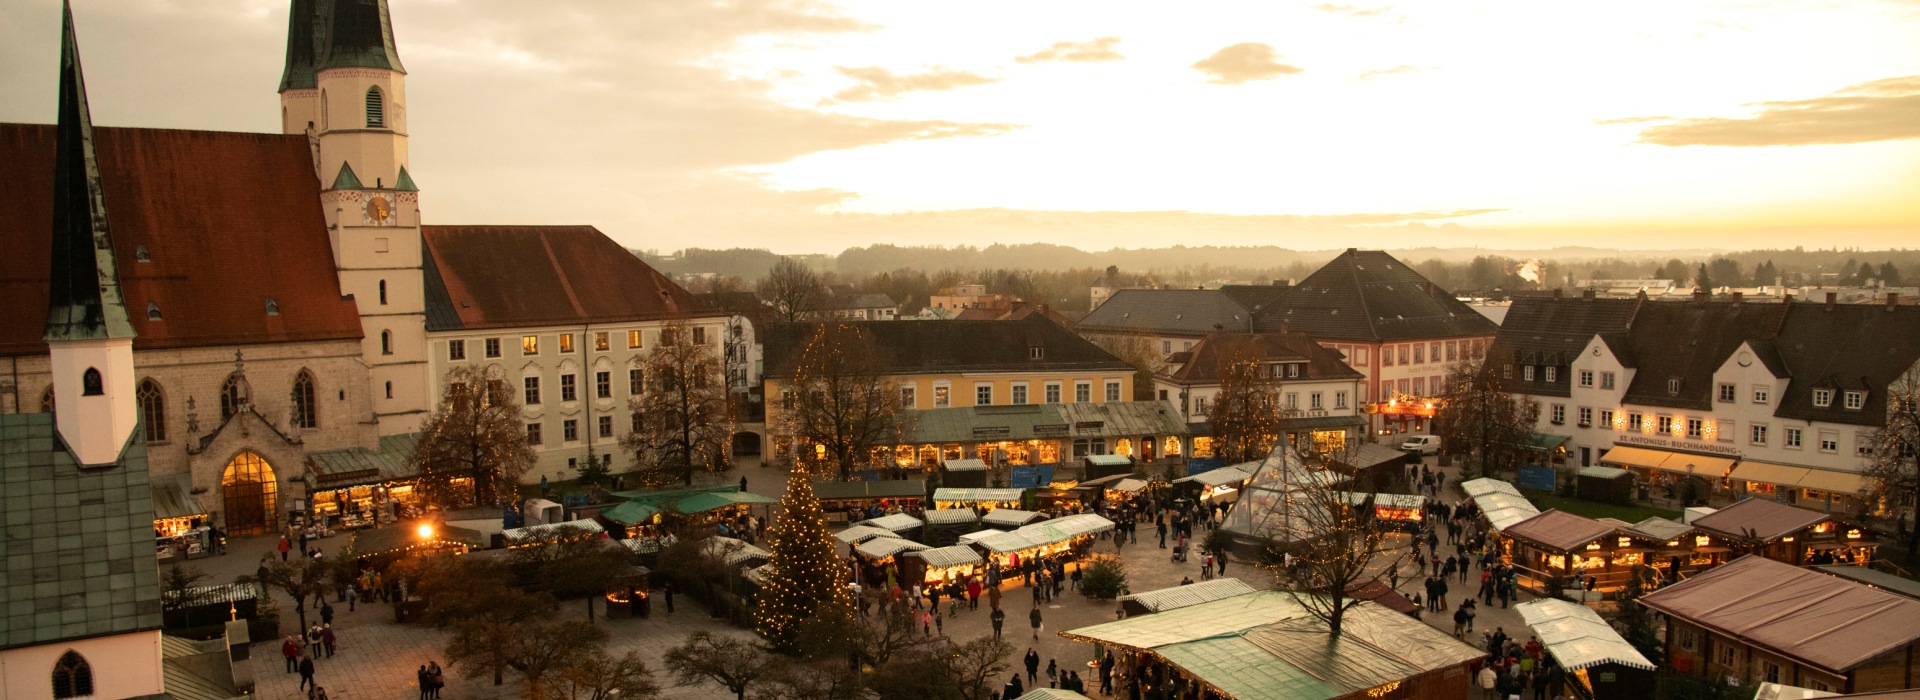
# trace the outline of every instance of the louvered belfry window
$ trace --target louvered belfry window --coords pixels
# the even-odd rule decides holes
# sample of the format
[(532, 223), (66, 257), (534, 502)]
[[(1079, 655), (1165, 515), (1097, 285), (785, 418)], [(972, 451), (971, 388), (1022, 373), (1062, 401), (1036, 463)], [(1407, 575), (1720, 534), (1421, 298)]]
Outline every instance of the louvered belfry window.
[(384, 101), (379, 87), (372, 87), (366, 94), (366, 112), (368, 128), (384, 128), (385, 124), (384, 115)]

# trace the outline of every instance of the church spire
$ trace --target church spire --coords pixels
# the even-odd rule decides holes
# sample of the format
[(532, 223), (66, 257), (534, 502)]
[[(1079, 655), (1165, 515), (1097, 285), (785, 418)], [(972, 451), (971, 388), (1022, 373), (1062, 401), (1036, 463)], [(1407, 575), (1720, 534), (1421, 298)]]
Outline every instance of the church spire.
[(63, 29), (55, 167), (49, 308), (44, 338), (49, 341), (123, 339), (135, 336), (123, 305), (98, 166), (94, 154), (92, 128), (70, 5), (63, 2)]
[(317, 57), (323, 36), (324, 21), (319, 16), (318, 0), (292, 0), (291, 4), (285, 66), (279, 92), (317, 88)]
[[(399, 59), (390, 20), (387, 0), (318, 0), (320, 16), (325, 23), (324, 36), (316, 68), (322, 70), (347, 67), (384, 69), (404, 74), (405, 70)], [(295, 9), (301, 4), (296, 0)]]

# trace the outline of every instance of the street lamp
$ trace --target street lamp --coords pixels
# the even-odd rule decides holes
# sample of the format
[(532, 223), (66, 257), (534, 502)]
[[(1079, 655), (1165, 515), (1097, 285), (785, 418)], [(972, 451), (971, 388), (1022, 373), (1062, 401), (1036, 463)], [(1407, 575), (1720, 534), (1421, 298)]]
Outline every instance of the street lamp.
[(423, 540), (431, 540), (434, 534), (434, 529), (432, 525), (427, 523), (421, 523), (416, 529), (418, 536)]

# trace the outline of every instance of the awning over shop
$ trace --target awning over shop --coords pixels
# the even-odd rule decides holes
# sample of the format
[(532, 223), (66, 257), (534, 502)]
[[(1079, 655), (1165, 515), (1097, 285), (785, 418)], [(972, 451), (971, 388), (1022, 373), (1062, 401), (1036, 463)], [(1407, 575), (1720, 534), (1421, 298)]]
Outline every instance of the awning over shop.
[(959, 526), (971, 529), (977, 526), (981, 520), (970, 509), (956, 508), (936, 509), (922, 511), (926, 522), (929, 526), (942, 527)]
[(1613, 664), (1651, 671), (1656, 669), (1654, 665), (1593, 610), (1583, 605), (1556, 599), (1543, 599), (1515, 606), (1517, 611), (1561, 667), (1571, 672), (1605, 664)]
[(984, 461), (980, 459), (953, 459), (949, 460), (945, 460), (943, 464), (944, 468), (949, 471), (960, 471), (964, 472), (973, 471), (986, 471), (988, 467)]
[(1116, 474), (1080, 481), (1077, 485), (1079, 488), (1090, 489), (1096, 488), (1101, 489), (1110, 488), (1112, 484), (1118, 483), (1120, 481), (1132, 478), (1130, 474), (1124, 473), (1120, 474)]
[(1343, 502), (1349, 505), (1358, 506), (1369, 498), (1373, 499), (1376, 507), (1384, 507), (1404, 509), (1420, 509), (1425, 505), (1426, 497), (1406, 494), (1342, 492), (1338, 495)]
[(1252, 593), (1256, 590), (1238, 578), (1222, 578), (1122, 596), (1117, 600), (1123, 604), (1130, 602), (1148, 612), (1162, 612)]
[(970, 547), (963, 545), (950, 546), (913, 551), (908, 556), (924, 559), (930, 568), (947, 568), (981, 563), (983, 559), (982, 555)]
[(1102, 516), (1091, 514), (1077, 514), (1026, 526), (1010, 532), (1000, 533), (980, 539), (976, 544), (996, 553), (1003, 554), (1027, 550), (1067, 541), (1077, 537), (1112, 529), (1115, 523)]
[(1283, 418), (1279, 419), (1279, 428), (1284, 431), (1296, 431), (1325, 430), (1364, 427), (1367, 423), (1366, 417), (1358, 415), (1347, 415), (1343, 416), (1326, 416)]
[(596, 521), (585, 519), (503, 530), (501, 534), (510, 544), (543, 538), (553, 538), (594, 536), (604, 533), (604, 528)]
[(988, 513), (980, 519), (980, 523), (985, 526), (991, 528), (1011, 529), (1020, 527), (1045, 518), (1045, 515), (1038, 512), (1014, 509), (1002, 508)]
[(957, 539), (958, 543), (963, 544), (974, 544), (985, 538), (997, 535), (1003, 534), (1007, 531), (992, 529), (986, 529), (961, 535)]
[(857, 544), (874, 538), (895, 536), (893, 532), (879, 527), (861, 524), (853, 526), (839, 532), (835, 536), (840, 542), (848, 544)]
[(936, 503), (974, 504), (979, 503), (1007, 503), (1020, 501), (1024, 493), (1024, 489), (1002, 488), (941, 488), (935, 490), (934, 497)]
[(864, 521), (858, 524), (886, 530), (890, 533), (904, 532), (922, 527), (924, 522), (912, 516), (903, 514), (893, 514)]
[(1482, 511), (1494, 532), (1502, 532), (1514, 525), (1539, 515), (1540, 511), (1523, 496), (1500, 493), (1491, 493), (1474, 498), (1475, 503)]
[(873, 559), (884, 559), (906, 551), (916, 551), (930, 549), (927, 545), (896, 537), (879, 537), (867, 541), (855, 547), (855, 551), (861, 555)]
[(309, 485), (316, 491), (332, 490), (364, 485), (378, 484), (418, 476), (412, 457), (420, 437), (418, 433), (381, 437), (376, 449), (351, 448), (310, 453), (307, 457)]
[(1095, 466), (1130, 466), (1133, 462), (1131, 457), (1123, 455), (1090, 455), (1083, 458), (1086, 463)]
[(1864, 476), (1856, 473), (1842, 472), (1748, 460), (1742, 462), (1734, 468), (1731, 478), (1790, 488), (1804, 488), (1842, 493), (1859, 493), (1867, 489), (1868, 483)]
[(1570, 440), (1570, 436), (1564, 436), (1535, 432), (1530, 432), (1526, 437), (1512, 443), (1506, 443), (1513, 446), (1529, 450), (1547, 452), (1553, 452), (1561, 449)]
[(154, 478), (150, 485), (154, 516), (155, 520), (182, 518), (204, 515), (208, 512), (193, 494), (190, 473), (171, 476)]
[(706, 555), (721, 559), (729, 565), (737, 565), (755, 560), (764, 561), (771, 557), (767, 551), (744, 541), (734, 538), (716, 536), (707, 538), (703, 550)]
[(628, 501), (600, 513), (601, 516), (624, 525), (632, 525), (646, 521), (658, 513), (658, 508), (653, 506), (632, 501)]
[(1601, 458), (1602, 462), (1709, 478), (1716, 478), (1726, 475), (1733, 467), (1735, 460), (1729, 457), (1677, 452), (1629, 446), (1617, 446), (1608, 450)]
[(1511, 483), (1496, 479), (1483, 477), (1459, 483), (1462, 490), (1471, 498), (1477, 498), (1484, 495), (1497, 493), (1511, 495), (1516, 497), (1521, 495), (1517, 489)]
[(1128, 478), (1115, 483), (1110, 490), (1126, 493), (1137, 493), (1146, 489), (1149, 484), (1148, 480), (1136, 478)]

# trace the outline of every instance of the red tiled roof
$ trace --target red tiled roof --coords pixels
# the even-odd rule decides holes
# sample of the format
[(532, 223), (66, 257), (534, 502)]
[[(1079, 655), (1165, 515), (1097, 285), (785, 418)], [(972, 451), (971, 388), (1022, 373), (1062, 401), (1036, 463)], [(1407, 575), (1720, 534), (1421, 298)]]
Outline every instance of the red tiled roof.
[[(360, 338), (363, 334), (355, 303), (341, 297), (308, 144), (303, 136), (202, 131), (100, 127), (93, 132), (124, 299), (136, 336), (135, 349), (148, 349)], [(47, 311), (55, 126), (0, 123), (0, 263), (0, 356), (46, 353), (43, 334)], [(148, 303), (159, 306), (163, 321), (148, 321)], [(275, 299), (280, 315), (266, 314), (266, 299)], [(144, 245), (152, 261), (138, 262), (137, 251)]]
[(424, 226), (425, 249), (447, 295), (428, 294), (429, 305), (446, 303), (447, 309), (429, 309), (430, 330), (539, 326), (645, 320), (720, 314), (592, 226)]

